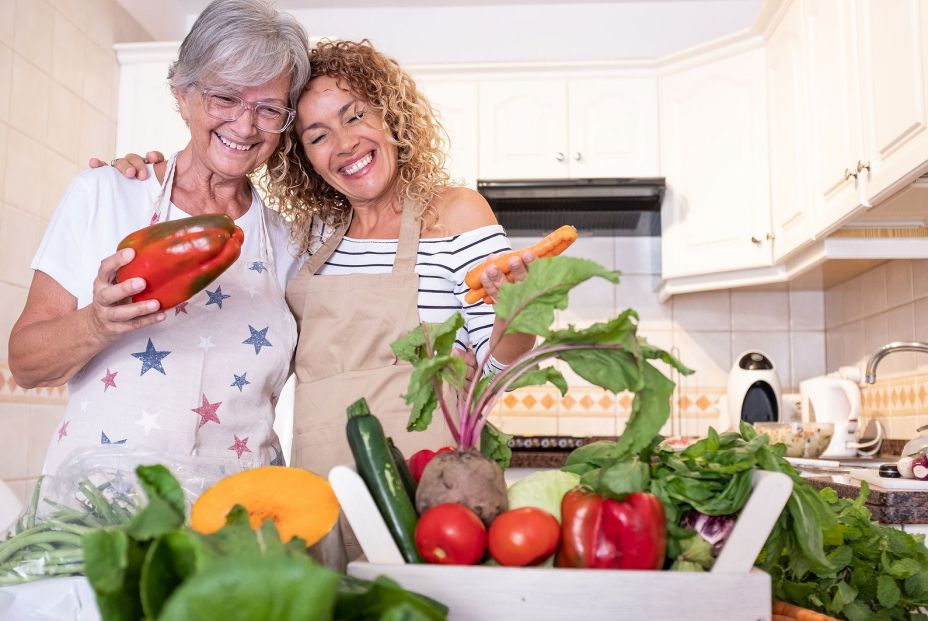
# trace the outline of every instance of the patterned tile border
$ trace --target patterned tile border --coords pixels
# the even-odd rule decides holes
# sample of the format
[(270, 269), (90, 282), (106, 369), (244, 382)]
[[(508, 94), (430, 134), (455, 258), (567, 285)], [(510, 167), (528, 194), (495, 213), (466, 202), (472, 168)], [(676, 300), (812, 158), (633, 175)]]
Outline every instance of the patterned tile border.
[(0, 362), (0, 403), (8, 403), (12, 402), (19, 403), (63, 404), (67, 403), (67, 386), (44, 388), (26, 389), (19, 386), (12, 377), (6, 362)]
[[(574, 416), (627, 418), (632, 412), (633, 394), (627, 391), (617, 394), (595, 387), (584, 385), (582, 386), (570, 386), (566, 395), (562, 397), (557, 389), (552, 387), (528, 387), (515, 390), (504, 396), (493, 411), (494, 416), (550, 416), (567, 417)], [(690, 418), (714, 418), (718, 416), (717, 402), (720, 396), (726, 393), (726, 388), (700, 388), (693, 391), (687, 391), (681, 394), (674, 393), (674, 413), (680, 416)]]
[(882, 417), (909, 416), (928, 413), (928, 377), (915, 375), (914, 376), (900, 377), (884, 381), (879, 381), (872, 385), (865, 386), (861, 391), (862, 409), (862, 416)]

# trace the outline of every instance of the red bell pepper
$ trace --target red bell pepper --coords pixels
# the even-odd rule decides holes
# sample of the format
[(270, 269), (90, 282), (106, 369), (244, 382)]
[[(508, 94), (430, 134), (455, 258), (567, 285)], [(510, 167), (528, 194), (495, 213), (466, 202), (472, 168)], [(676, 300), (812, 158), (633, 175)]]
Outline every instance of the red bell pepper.
[(434, 451), (427, 449), (420, 450), (412, 455), (406, 460), (411, 474), (417, 484), (418, 484), (426, 466), (437, 454), (449, 451), (454, 451), (453, 447), (447, 446)]
[(133, 277), (142, 277), (146, 282), (145, 289), (131, 297), (133, 302), (155, 299), (159, 302), (161, 310), (169, 309), (188, 299), (211, 283), (239, 257), (245, 234), (226, 214), (209, 214), (158, 223), (131, 233), (119, 243), (118, 249), (131, 248), (135, 250), (135, 258), (117, 271), (116, 281), (121, 282)]
[(665, 559), (666, 541), (666, 526), (663, 506), (657, 497), (649, 493), (639, 492), (628, 494), (623, 501), (603, 497), (584, 487), (579, 487), (567, 492), (562, 501), (562, 541), (555, 563), (557, 567), (632, 569), (650, 570), (662, 568)]

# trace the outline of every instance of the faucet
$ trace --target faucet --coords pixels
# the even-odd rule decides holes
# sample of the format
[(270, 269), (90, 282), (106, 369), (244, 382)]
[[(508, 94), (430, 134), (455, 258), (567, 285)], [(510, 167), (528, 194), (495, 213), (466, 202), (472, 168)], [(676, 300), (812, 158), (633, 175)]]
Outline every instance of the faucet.
[(873, 384), (876, 379), (876, 369), (880, 361), (886, 356), (891, 353), (899, 351), (910, 351), (928, 353), (928, 343), (922, 342), (902, 342), (896, 341), (885, 345), (872, 355), (869, 360), (866, 369), (865, 381), (869, 384)]

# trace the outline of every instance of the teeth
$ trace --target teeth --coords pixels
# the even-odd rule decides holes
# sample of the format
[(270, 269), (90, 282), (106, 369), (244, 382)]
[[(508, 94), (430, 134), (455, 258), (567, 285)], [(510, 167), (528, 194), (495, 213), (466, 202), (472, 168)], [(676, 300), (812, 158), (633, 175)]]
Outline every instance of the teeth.
[(222, 136), (217, 133), (216, 135), (224, 145), (230, 148), (241, 151), (248, 151), (254, 145), (244, 145), (232, 142), (226, 139)]
[(343, 169), (343, 173), (347, 175), (352, 175), (356, 173), (369, 164), (372, 160), (372, 154), (368, 154), (368, 155), (349, 166)]

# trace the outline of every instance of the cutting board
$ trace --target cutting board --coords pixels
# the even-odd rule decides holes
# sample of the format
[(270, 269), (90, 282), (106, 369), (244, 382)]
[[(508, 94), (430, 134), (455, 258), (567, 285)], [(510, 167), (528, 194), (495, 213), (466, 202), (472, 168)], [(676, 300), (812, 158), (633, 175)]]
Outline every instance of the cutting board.
[(880, 477), (877, 471), (870, 469), (852, 469), (847, 473), (854, 479), (866, 481), (872, 486), (877, 486), (886, 489), (897, 491), (913, 491), (928, 492), (928, 481), (922, 481), (915, 479)]

